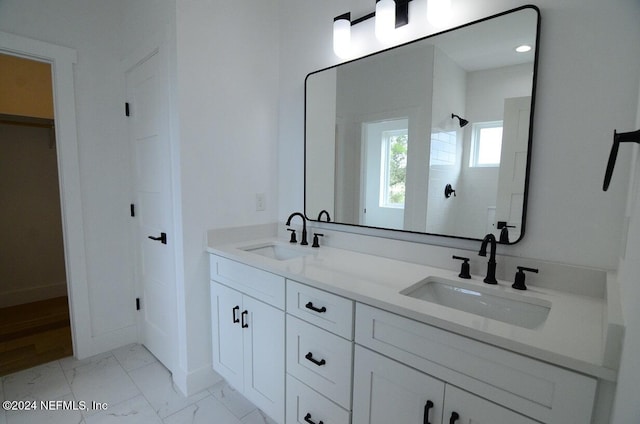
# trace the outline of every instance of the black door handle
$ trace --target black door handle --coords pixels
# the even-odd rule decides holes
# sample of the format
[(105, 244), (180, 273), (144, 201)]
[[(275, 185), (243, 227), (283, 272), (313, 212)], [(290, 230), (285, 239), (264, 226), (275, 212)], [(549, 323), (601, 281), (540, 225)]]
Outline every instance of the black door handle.
[(241, 313), (241, 327), (244, 328), (248, 328), (249, 326), (247, 322), (246, 324), (245, 318), (248, 314), (248, 311), (246, 310)]
[(155, 241), (159, 241), (163, 244), (167, 244), (167, 237), (166, 233), (162, 232), (161, 233), (159, 237), (148, 236), (148, 238)]
[[(305, 421), (310, 424), (316, 424), (314, 421), (311, 420), (311, 414), (309, 413), (307, 413), (304, 418)], [(317, 424), (325, 424), (323, 422), (323, 421), (319, 421)]]
[(234, 306), (236, 307), (232, 308), (233, 319), (233, 323), (238, 323), (240, 322), (236, 315), (236, 311), (237, 311), (241, 308), (238, 306)]
[(323, 313), (327, 311), (326, 307), (317, 308), (315, 307), (314, 306), (312, 302), (308, 302), (305, 306), (306, 308), (314, 311), (319, 313)]
[(460, 417), (458, 413), (454, 411), (453, 411), (450, 418), (449, 423), (450, 424), (454, 424)]
[(425, 403), (424, 411), (423, 424), (430, 424), (429, 419), (429, 412), (432, 407), (433, 409), (434, 404), (431, 400), (427, 400), (426, 405)]
[(320, 362), (313, 358), (313, 354), (310, 352), (308, 352), (305, 356), (306, 359), (318, 366), (322, 366), (326, 364), (326, 363), (325, 359), (321, 359)]

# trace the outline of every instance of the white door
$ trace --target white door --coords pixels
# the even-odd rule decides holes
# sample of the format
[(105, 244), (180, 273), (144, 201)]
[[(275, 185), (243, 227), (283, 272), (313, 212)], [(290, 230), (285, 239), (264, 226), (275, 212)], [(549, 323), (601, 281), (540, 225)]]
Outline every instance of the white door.
[(400, 424), (420, 423), (441, 424), (444, 394), (444, 383), (416, 370), (356, 345), (354, 367), (353, 424), (385, 424), (396, 423)]
[(212, 329), (213, 353), (213, 368), (233, 387), (242, 391), (244, 382), (243, 373), (243, 333), (241, 325), (243, 301), (241, 293), (217, 283), (211, 283)]
[(129, 112), (128, 123), (129, 140), (131, 145), (135, 180), (135, 218), (137, 226), (136, 243), (136, 252), (138, 260), (137, 277), (140, 286), (141, 300), (140, 338), (143, 344), (171, 371), (175, 363), (177, 339), (176, 334), (177, 311), (175, 279), (175, 258), (174, 247), (176, 242), (173, 229), (173, 204), (171, 188), (171, 172), (169, 126), (169, 94), (166, 61), (160, 52), (156, 52), (126, 72), (126, 93)]
[(247, 296), (243, 296), (243, 312), (246, 311), (245, 316), (240, 318), (243, 324), (244, 354), (244, 395), (254, 404), (277, 422), (284, 423), (285, 380), (284, 313), (273, 307)]
[(516, 413), (503, 407), (447, 384), (445, 391), (445, 402), (443, 419), (445, 423), (460, 424), (496, 424), (500, 423), (517, 424), (536, 424), (538, 422)]
[(364, 174), (363, 179), (364, 207), (361, 208), (361, 217), (360, 222), (367, 226), (400, 229), (404, 229), (404, 201), (400, 204), (395, 204), (387, 198), (390, 183), (389, 178), (390, 167), (389, 144), (391, 140), (396, 134), (408, 134), (408, 118), (389, 121), (364, 123), (362, 133), (364, 138), (363, 165)]
[(531, 97), (505, 98), (504, 109), (503, 132), (496, 205), (496, 221), (504, 221), (516, 228), (509, 228), (509, 240), (514, 241), (520, 238), (523, 207), (529, 132), (529, 126)]

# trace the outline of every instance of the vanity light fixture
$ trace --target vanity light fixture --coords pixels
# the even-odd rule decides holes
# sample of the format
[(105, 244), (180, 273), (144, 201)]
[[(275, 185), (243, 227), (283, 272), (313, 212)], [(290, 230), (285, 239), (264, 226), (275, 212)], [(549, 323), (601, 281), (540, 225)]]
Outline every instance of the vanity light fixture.
[(515, 51), (519, 53), (524, 53), (528, 52), (532, 50), (532, 48), (530, 45), (526, 44), (522, 44), (515, 48)]
[(465, 126), (469, 123), (469, 121), (463, 118), (458, 115), (452, 113), (451, 116), (452, 120), (453, 118), (457, 118), (459, 120), (459, 124), (461, 128)]
[(394, 0), (376, 0), (375, 15), (375, 34), (377, 39), (384, 42), (389, 40), (395, 28), (395, 14), (396, 4)]
[(404, 25), (408, 24), (408, 4), (410, 0), (376, 0), (375, 19), (375, 33), (376, 37), (379, 41), (386, 42), (392, 39), (394, 30)]
[(451, 0), (428, 0), (427, 5), (427, 21), (437, 28), (443, 28), (448, 26), (450, 22), (452, 13), (451, 10)]
[(333, 34), (333, 45), (334, 53), (339, 57), (345, 59), (349, 57), (351, 49), (351, 23), (350, 12), (348, 12), (335, 18), (334, 17)]
[(357, 19), (351, 21), (350, 12), (338, 16), (334, 18), (333, 34), (333, 45), (335, 54), (341, 58), (348, 58), (351, 53), (350, 49), (351, 39), (351, 26), (355, 25), (371, 18), (375, 18), (375, 34), (379, 41), (386, 42), (392, 38), (394, 29), (408, 24), (408, 3), (413, 0), (376, 0), (376, 7), (374, 12)]

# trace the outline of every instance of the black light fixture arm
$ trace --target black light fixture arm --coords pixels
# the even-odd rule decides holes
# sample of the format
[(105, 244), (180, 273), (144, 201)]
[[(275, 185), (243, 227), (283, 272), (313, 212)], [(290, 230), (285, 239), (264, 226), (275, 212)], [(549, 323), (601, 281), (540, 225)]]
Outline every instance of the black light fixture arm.
[[(408, 3), (413, 0), (395, 0), (396, 6), (396, 28), (403, 26), (408, 24)], [(368, 14), (358, 18), (351, 21), (351, 26), (358, 24), (367, 20), (375, 17), (375, 11)], [(338, 19), (346, 19), (350, 20), (350, 12), (349, 12), (334, 18), (334, 21)]]
[(640, 129), (632, 132), (618, 133), (615, 129), (614, 131), (613, 142), (608, 161), (603, 184), (603, 191), (607, 191), (611, 180), (616, 161), (619, 145), (620, 143), (624, 143), (631, 142), (640, 144)]

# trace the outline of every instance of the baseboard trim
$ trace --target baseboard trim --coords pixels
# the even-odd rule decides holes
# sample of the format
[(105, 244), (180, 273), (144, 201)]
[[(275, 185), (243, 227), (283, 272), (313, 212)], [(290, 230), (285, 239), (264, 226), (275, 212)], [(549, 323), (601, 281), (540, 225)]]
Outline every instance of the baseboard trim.
[(59, 297), (67, 296), (67, 286), (65, 281), (60, 283), (52, 284), (5, 292), (0, 293), (0, 308), (8, 307), (28, 303), (54, 298)]
[(192, 395), (212, 386), (223, 379), (222, 377), (213, 370), (211, 364), (207, 364), (206, 366), (190, 372), (187, 372), (178, 367), (173, 373), (173, 383), (179, 388), (183, 395), (188, 396)]

